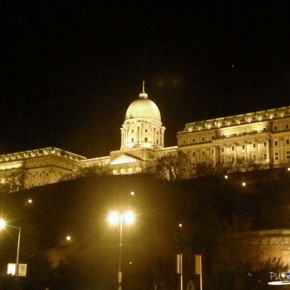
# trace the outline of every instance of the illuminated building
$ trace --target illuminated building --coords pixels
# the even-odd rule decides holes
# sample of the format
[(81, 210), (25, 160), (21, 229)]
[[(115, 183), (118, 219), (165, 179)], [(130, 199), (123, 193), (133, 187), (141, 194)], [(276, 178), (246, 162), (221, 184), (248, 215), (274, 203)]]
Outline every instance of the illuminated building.
[(78, 170), (78, 163), (86, 158), (82, 156), (56, 148), (51, 147), (3, 155), (0, 155), (0, 184), (4, 185), (9, 183), (11, 190), (19, 190), (24, 184), (24, 188), (29, 188), (57, 182), (64, 179), (66, 175), (67, 175)]
[(9, 184), (11, 191), (54, 183), (66, 179), (71, 179), (81, 175), (87, 170), (92, 170), (98, 174), (112, 174), (117, 175), (150, 172), (154, 173), (158, 157), (182, 154), (182, 159), (177, 160), (181, 163), (182, 173), (182, 178), (189, 178), (196, 177), (199, 166), (206, 166), (218, 172), (219, 168), (228, 172), (235, 169), (241, 171), (250, 170), (254, 165), (256, 169), (283, 167), (290, 165), (290, 106), (274, 109), (189, 123), (186, 124), (184, 130), (177, 132), (177, 146), (169, 147), (164, 147), (164, 140), (165, 128), (162, 124), (160, 111), (155, 103), (149, 99), (143, 84), (143, 89), (138, 98), (131, 103), (126, 111), (124, 123), (121, 127), (121, 145), (119, 150), (111, 151), (109, 156), (98, 157), (90, 159), (64, 150), (52, 147), (0, 155), (0, 185)]
[(189, 123), (185, 125), (185, 129), (177, 133), (177, 143), (178, 149), (186, 154), (188, 162), (184, 165), (189, 173), (195, 175), (198, 165), (203, 165), (215, 168), (222, 168), (229, 169), (239, 167), (239, 171), (245, 171), (251, 166), (255, 167), (259, 169), (266, 168), (276, 168), (290, 165), (290, 106), (280, 108), (238, 115), (196, 122)]

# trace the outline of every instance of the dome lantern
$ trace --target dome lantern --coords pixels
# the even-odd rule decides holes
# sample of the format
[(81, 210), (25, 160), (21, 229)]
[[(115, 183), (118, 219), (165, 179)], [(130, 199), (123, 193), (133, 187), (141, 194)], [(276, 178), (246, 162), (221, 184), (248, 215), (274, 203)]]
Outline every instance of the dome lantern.
[(147, 99), (148, 97), (148, 95), (149, 94), (145, 93), (145, 82), (143, 79), (143, 84), (142, 91), (139, 95), (140, 98), (143, 99)]

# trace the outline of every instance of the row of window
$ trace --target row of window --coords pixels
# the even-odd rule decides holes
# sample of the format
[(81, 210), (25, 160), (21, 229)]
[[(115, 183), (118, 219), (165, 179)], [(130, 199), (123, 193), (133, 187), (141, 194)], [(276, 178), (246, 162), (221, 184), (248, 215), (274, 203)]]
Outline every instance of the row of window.
[(114, 175), (124, 174), (128, 174), (139, 173), (143, 170), (142, 169), (141, 167), (128, 167), (130, 168), (126, 168), (114, 169), (113, 172)]
[[(286, 139), (284, 140), (285, 144), (284, 142), (285, 145), (290, 145), (290, 139)], [(279, 146), (279, 141), (277, 140), (274, 141), (274, 146)]]
[[(273, 131), (278, 131), (278, 128), (280, 128), (276, 125), (273, 126)], [(284, 124), (284, 129), (287, 130), (289, 129), (289, 125), (288, 124)]]
[(26, 167), (28, 168), (32, 168), (45, 166), (52, 165), (56, 166), (57, 165), (61, 167), (63, 167), (71, 170), (72, 169), (72, 165), (73, 164), (60, 162), (52, 163), (47, 160), (44, 162), (40, 161), (40, 162), (27, 163)]
[[(221, 153), (225, 153), (226, 147), (221, 147)], [(246, 145), (244, 143), (241, 147), (243, 151), (244, 150), (246, 149)], [(256, 149), (256, 143), (253, 143), (252, 145), (252, 149)], [(231, 149), (231, 151), (235, 151), (236, 147), (237, 146), (232, 146)], [(194, 150), (192, 153), (192, 157), (195, 157), (196, 152)], [(201, 155), (205, 156), (203, 155), (205, 155), (205, 150), (202, 150)], [(267, 147), (267, 142), (264, 142), (263, 145), (265, 147)], [(211, 153), (214, 154), (214, 149), (211, 149)]]
[[(280, 156), (279, 152), (275, 152), (274, 155), (274, 159), (275, 161), (279, 161), (280, 160)], [(286, 151), (285, 155), (285, 159), (289, 161), (290, 161), (290, 151)], [(256, 160), (257, 158), (256, 154), (252, 154), (251, 157), (252, 160)], [(192, 169), (195, 170), (196, 168), (196, 164), (194, 161), (192, 164)], [(268, 157), (267, 153), (263, 154), (263, 159), (265, 159), (265, 161)], [(231, 162), (234, 162), (235, 158), (233, 157), (228, 157), (228, 160), (229, 158)], [(225, 162), (225, 160), (223, 157), (221, 160), (222, 164), (226, 163)], [(212, 165), (214, 165), (214, 160), (212, 160)], [(246, 159), (245, 158), (244, 155), (242, 158)]]
[[(148, 131), (148, 129), (144, 129), (144, 132), (147, 133)], [(134, 133), (134, 129), (133, 130), (132, 128), (131, 133)], [(159, 132), (157, 130), (156, 134), (159, 135)]]
[[(202, 136), (200, 140), (197, 140), (197, 138), (192, 138), (192, 143), (205, 142), (210, 141), (216, 138), (214, 137), (216, 136), (211, 136), (211, 140), (206, 138), (207, 137)], [(274, 131), (278, 131), (278, 126), (274, 126)], [(286, 124), (285, 127), (285, 129), (289, 129), (288, 124)], [(184, 138), (183, 143), (184, 144), (186, 144), (186, 140)], [(285, 139), (288, 140), (289, 143), (289, 139)], [(233, 135), (236, 136), (236, 134)], [(289, 144), (288, 142), (287, 144)], [(264, 129), (265, 131), (265, 128)]]
[[(290, 145), (290, 139), (285, 139), (285, 145)], [(256, 149), (257, 144), (256, 143), (252, 143), (251, 145), (252, 149)], [(274, 146), (279, 146), (279, 141), (275, 140), (274, 142)], [(225, 153), (226, 147), (221, 147), (221, 153)], [(244, 143), (241, 147), (243, 151), (244, 150), (246, 149), (246, 145)], [(236, 147), (237, 146), (231, 146), (231, 151), (235, 151)], [(264, 141), (263, 145), (266, 149), (267, 146), (267, 142), (265, 142)], [(195, 157), (195, 152), (193, 152), (192, 155), (192, 157)], [(203, 149), (202, 154), (203, 155), (205, 155), (205, 151)], [(212, 154), (214, 154), (214, 149), (211, 150)]]
[[(49, 172), (38, 172), (40, 173), (35, 173), (26, 175), (26, 177), (25, 177), (27, 180), (31, 178), (33, 179), (36, 178), (48, 177), (49, 176)], [(59, 174), (60, 173), (56, 172), (54, 174), (57, 179), (59, 175)]]
[[(149, 142), (147, 137), (145, 137), (144, 140), (144, 142), (147, 142), (145, 143)], [(134, 143), (134, 139), (132, 136), (131, 141), (131, 143)], [(159, 140), (157, 138), (156, 143), (157, 144), (159, 144)]]
[[(280, 158), (279, 157), (280, 153), (279, 155), (279, 152), (275, 152), (274, 155), (274, 159), (275, 161), (279, 161)], [(290, 151), (286, 151), (285, 158), (288, 160), (290, 160)]]

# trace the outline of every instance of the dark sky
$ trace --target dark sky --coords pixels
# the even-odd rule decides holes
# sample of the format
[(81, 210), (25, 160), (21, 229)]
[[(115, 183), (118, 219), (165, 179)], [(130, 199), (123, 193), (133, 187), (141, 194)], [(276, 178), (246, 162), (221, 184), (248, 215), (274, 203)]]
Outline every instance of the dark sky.
[(130, 103), (138, 97), (142, 87), (142, 79), (146, 80), (146, 91), (160, 109), (163, 124), (166, 128), (165, 146), (176, 145), (176, 133), (184, 128), (184, 123), (290, 105), (290, 14), (288, 1), (166, 1), (136, 1), (132, 4), (125, 1), (108, 1), (81, 1), (81, 5), (73, 1), (32, 1), (24, 1), (20, 4), (15, 1), (4, 1), (0, 6), (1, 35), (0, 92), (1, 103), (0, 132), (0, 154), (44, 147), (55, 146), (89, 157), (108, 155), (110, 151), (120, 149), (120, 128), (124, 120), (126, 110)]

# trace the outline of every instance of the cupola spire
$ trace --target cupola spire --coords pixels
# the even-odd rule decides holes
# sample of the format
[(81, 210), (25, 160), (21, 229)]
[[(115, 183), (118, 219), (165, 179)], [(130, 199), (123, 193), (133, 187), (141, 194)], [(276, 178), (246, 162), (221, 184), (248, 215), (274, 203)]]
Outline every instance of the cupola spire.
[(147, 99), (148, 98), (148, 94), (146, 93), (145, 92), (145, 82), (143, 79), (142, 87), (142, 91), (139, 95), (139, 97), (143, 99)]

